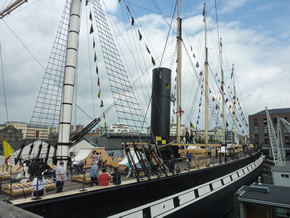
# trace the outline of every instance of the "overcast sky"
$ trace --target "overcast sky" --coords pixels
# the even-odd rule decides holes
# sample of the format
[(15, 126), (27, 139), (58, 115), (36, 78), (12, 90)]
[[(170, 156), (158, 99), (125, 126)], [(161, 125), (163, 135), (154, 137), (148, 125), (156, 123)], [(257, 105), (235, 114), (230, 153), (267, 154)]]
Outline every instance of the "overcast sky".
[[(221, 104), (217, 100), (213, 102), (212, 97), (218, 99), (220, 95), (215, 83), (220, 82), (220, 62), (218, 37), (222, 37), (223, 43), (223, 65), (225, 77), (224, 82), (229, 92), (233, 91), (232, 87), (231, 70), (233, 63), (235, 67), (236, 90), (243, 113), (246, 117), (265, 109), (266, 105), (269, 109), (278, 108), (286, 108), (290, 106), (288, 91), (290, 84), (290, 1), (228, 0), (217, 0), (218, 32), (214, 1), (181, 0), (181, 16), (183, 20), (183, 46), (182, 97), (182, 109), (186, 112), (182, 117), (182, 123), (187, 125), (190, 119), (195, 126), (200, 115), (200, 123), (203, 123), (204, 94), (202, 98), (202, 107), (198, 107), (201, 96), (201, 88), (197, 84), (198, 76), (200, 71), (204, 72), (204, 26), (202, 13), (204, 1), (207, 6), (207, 30), (209, 58), (209, 85), (212, 93), (209, 95), (211, 108)], [(63, 9), (65, 1), (53, 0), (39, 0), (26, 3), (10, 15), (0, 21), (0, 37), (2, 57), (1, 68), (0, 101), (0, 123), (7, 122), (7, 115), (4, 102), (3, 75), (4, 79), (8, 116), (9, 121), (18, 121), (29, 122), (35, 103), (47, 63)], [(169, 38), (162, 62), (161, 59), (175, 3), (173, 0), (140, 0), (130, 1), (106, 0), (104, 9), (107, 15), (108, 24), (118, 24), (112, 27), (112, 32), (115, 32), (116, 43), (132, 82), (141, 77), (134, 86), (143, 111), (146, 112), (150, 101), (151, 77), (152, 66), (151, 57), (146, 50), (145, 43), (158, 66), (173, 67), (171, 91), (174, 92), (176, 61), (174, 54), (175, 40), (174, 32), (170, 31)], [(88, 35), (90, 23), (88, 16), (91, 5), (82, 9), (82, 24), (80, 44), (78, 94), (78, 104), (92, 117), (99, 116), (102, 112), (97, 94), (98, 90), (94, 69), (91, 43), (93, 35)], [(105, 108), (111, 105), (112, 99), (99, 44), (97, 50), (100, 72), (101, 86)], [(81, 113), (74, 122), (86, 125), (91, 119)], [(106, 116), (108, 126), (116, 122), (114, 110)], [(143, 38), (141, 42), (138, 41), (138, 29), (142, 32)], [(132, 15), (135, 20), (134, 27), (130, 25)], [(221, 112), (209, 110), (218, 117)], [(176, 18), (171, 29), (176, 30)], [(231, 110), (225, 115), (229, 121)], [(0, 10), (4, 5), (4, 1), (0, 1)], [(126, 8), (126, 3), (130, 9), (131, 16)], [(127, 38), (136, 36), (136, 41)], [(185, 47), (187, 49), (190, 59), (186, 55)], [(134, 60), (140, 60), (140, 67)], [(150, 123), (150, 118), (147, 114), (146, 120)], [(99, 39), (95, 30), (95, 40)], [(248, 121), (243, 121), (243, 129)], [(204, 124), (199, 124), (198, 128), (202, 128)], [(216, 125), (212, 121), (211, 128)], [(95, 103), (90, 103), (93, 97)], [(197, 61), (200, 66), (196, 68)]]

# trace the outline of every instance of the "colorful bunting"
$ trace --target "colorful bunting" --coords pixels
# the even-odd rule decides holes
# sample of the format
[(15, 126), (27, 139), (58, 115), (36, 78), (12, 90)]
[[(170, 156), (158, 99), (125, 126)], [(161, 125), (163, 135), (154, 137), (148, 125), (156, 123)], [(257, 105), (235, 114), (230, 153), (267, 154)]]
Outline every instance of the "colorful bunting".
[(96, 72), (98, 75), (98, 66), (96, 66)]
[[(100, 108), (103, 107), (103, 100), (101, 100)], [(104, 118), (105, 118), (105, 117), (104, 116)]]
[(199, 63), (197, 61), (196, 65), (197, 69), (199, 67)]
[(98, 76), (98, 85), (100, 88), (100, 81)]
[(131, 25), (133, 26), (135, 22), (134, 18), (132, 16), (131, 18)]
[(92, 22), (93, 20), (92, 19), (92, 15), (90, 10), (90, 13), (89, 18)]
[(99, 90), (98, 94), (98, 98), (100, 98), (101, 94), (101, 90)]
[(142, 36), (139, 30), (138, 31), (139, 37), (139, 41), (143, 40), (142, 39)]
[(94, 53), (94, 62), (96, 62), (97, 58), (96, 51)]
[(130, 14), (130, 10), (127, 4), (126, 6), (128, 11)]
[(154, 59), (151, 55), (151, 60), (154, 67), (155, 65), (156, 64)]
[(93, 38), (93, 48), (95, 48), (95, 40)]
[(151, 54), (149, 49), (145, 43), (145, 45), (147, 50), (149, 54)]
[(92, 25), (91, 23), (90, 34), (94, 32), (93, 27), (93, 23)]
[(174, 103), (176, 99), (174, 94), (172, 93), (171, 97), (171, 101)]

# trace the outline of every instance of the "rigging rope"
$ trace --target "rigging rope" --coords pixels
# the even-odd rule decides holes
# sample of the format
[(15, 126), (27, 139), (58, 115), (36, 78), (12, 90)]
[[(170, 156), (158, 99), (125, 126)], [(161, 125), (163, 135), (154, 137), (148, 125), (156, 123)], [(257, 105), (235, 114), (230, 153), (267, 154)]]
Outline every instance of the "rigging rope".
[(1, 41), (0, 44), (0, 54), (1, 66), (2, 76), (3, 90), (4, 98), (5, 106), (6, 114), (7, 122), (9, 125), (9, 121), (8, 110), (6, 96), (5, 82), (4, 75), (4, 69), (3, 65), (2, 52)]

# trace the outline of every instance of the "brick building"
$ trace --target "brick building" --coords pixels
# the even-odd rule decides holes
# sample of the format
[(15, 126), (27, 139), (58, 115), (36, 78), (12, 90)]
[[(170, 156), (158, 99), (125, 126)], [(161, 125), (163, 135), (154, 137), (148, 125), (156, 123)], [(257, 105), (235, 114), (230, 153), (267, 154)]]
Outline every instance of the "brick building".
[[(271, 157), (272, 157), (272, 153), (270, 140), (269, 136), (267, 119), (266, 112), (265, 110), (264, 110), (252, 115), (249, 115), (249, 126), (250, 130), (251, 138), (255, 143), (261, 146), (262, 146), (262, 150), (265, 155)], [(280, 109), (269, 109), (268, 111), (272, 120), (273, 125), (276, 132), (277, 134), (277, 117), (282, 118), (284, 118), (288, 123), (290, 120), (290, 108), (282, 108)], [(282, 137), (284, 145), (285, 151), (285, 157), (290, 158), (290, 142), (289, 137), (290, 133), (289, 133), (281, 122), (280, 121), (281, 131), (283, 136)]]

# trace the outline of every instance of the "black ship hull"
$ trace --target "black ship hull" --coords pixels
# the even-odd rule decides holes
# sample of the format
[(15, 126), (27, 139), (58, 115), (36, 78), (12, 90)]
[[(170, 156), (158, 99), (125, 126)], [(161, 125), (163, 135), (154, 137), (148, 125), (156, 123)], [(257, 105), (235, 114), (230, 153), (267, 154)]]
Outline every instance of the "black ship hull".
[(198, 170), (182, 173), (178, 175), (145, 181), (138, 183), (123, 184), (119, 186), (111, 186), (101, 189), (68, 194), (62, 193), (62, 197), (58, 195), (38, 201), (29, 201), (14, 205), (45, 217), (176, 217), (180, 216), (185, 217), (221, 217), (234, 203), (234, 194), (242, 185), (249, 185), (257, 180), (262, 171), (262, 159), (258, 153), (250, 157), (237, 161)]

